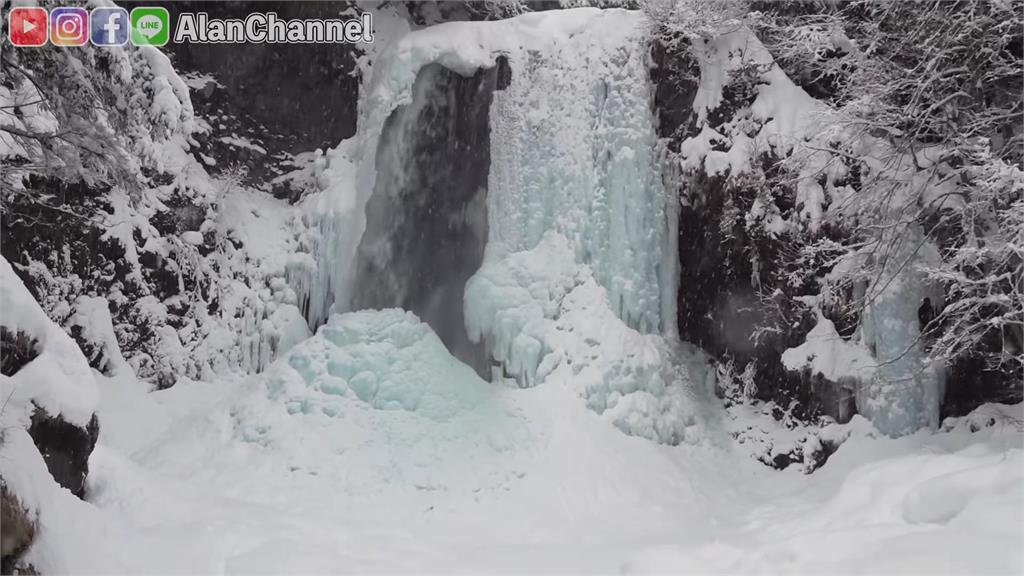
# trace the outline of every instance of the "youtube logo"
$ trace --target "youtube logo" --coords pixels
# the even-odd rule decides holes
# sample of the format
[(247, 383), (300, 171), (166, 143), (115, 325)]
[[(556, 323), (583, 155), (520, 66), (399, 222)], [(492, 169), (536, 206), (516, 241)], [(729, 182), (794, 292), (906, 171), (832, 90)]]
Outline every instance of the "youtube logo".
[(8, 17), (8, 34), (11, 44), (15, 46), (42, 46), (47, 42), (48, 34), (47, 22), (48, 16), (46, 9), (35, 7), (15, 7), (10, 10)]

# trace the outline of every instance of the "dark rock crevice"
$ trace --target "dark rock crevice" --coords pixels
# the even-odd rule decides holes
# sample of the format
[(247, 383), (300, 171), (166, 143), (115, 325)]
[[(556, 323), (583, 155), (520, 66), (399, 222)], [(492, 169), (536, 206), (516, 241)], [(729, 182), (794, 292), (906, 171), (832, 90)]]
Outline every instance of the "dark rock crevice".
[(496, 66), (465, 78), (437, 64), (424, 67), (416, 77), (411, 104), (396, 109), (386, 121), (376, 155), (377, 181), (366, 208), (367, 226), (358, 248), (357, 286), (353, 304), (354, 309), (400, 307), (414, 312), (434, 329), (451, 353), (486, 377), (490, 364), (483, 346), (470, 342), (464, 328), (463, 299), (465, 283), (481, 264), (487, 236), (486, 192), (490, 161), (488, 114), (494, 91), (509, 84), (509, 68), (504, 58), (499, 58)]
[(84, 499), (89, 458), (96, 444), (99, 434), (98, 418), (94, 414), (85, 428), (74, 425), (60, 416), (51, 415), (41, 408), (37, 406), (32, 414), (28, 431), (55, 481), (78, 497)]

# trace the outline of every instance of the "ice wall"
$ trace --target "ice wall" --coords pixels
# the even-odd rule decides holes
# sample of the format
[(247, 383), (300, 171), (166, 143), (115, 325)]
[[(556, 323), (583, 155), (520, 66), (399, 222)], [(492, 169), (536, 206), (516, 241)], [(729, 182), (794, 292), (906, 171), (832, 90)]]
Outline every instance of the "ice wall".
[(915, 225), (899, 229), (890, 229), (882, 235), (882, 241), (890, 247), (884, 262), (877, 265), (881, 270), (868, 290), (861, 329), (864, 342), (873, 352), (878, 365), (873, 378), (865, 382), (857, 397), (858, 409), (882, 432), (892, 436), (908, 434), (920, 428), (938, 426), (943, 373), (942, 366), (932, 366), (927, 357), (928, 336), (922, 333), (918, 310), (926, 297), (937, 306), (941, 305), (942, 290), (928, 283), (923, 267), (939, 257), (933, 246), (924, 240), (922, 231)]
[(670, 255), (667, 199), (662, 187), (649, 80), (647, 46), (639, 21), (631, 14), (620, 14), (614, 31), (603, 25), (589, 26), (575, 35), (555, 39), (546, 45), (509, 53), (513, 81), (508, 89), (496, 94), (491, 116), (492, 152), (488, 208), (490, 222), (488, 257), (532, 249), (549, 230), (568, 238), (578, 261), (589, 265), (598, 283), (606, 289), (614, 312), (629, 325), (643, 332), (656, 332), (667, 325), (662, 315), (662, 287), (673, 283), (675, 267), (663, 265), (663, 257)]

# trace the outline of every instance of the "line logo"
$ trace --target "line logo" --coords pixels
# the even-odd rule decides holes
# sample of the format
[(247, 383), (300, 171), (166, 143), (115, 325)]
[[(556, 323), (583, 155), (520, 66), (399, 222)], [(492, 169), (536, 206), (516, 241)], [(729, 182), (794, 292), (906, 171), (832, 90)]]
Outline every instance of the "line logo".
[(169, 23), (169, 13), (166, 8), (158, 7), (136, 7), (131, 12), (131, 40), (134, 45), (141, 46), (163, 46), (167, 44), (170, 36)]
[(118, 7), (99, 7), (93, 9), (90, 15), (90, 39), (93, 45), (100, 46), (122, 46), (127, 44), (129, 35), (129, 17), (126, 9)]
[(13, 7), (8, 14), (8, 34), (9, 40), (13, 46), (24, 47), (33, 47), (42, 46), (46, 43), (48, 35), (47, 21), (48, 17), (46, 9), (35, 7)]
[(53, 9), (50, 13), (50, 42), (56, 46), (81, 46), (87, 44), (88, 14), (87, 9), (76, 7), (60, 7)]

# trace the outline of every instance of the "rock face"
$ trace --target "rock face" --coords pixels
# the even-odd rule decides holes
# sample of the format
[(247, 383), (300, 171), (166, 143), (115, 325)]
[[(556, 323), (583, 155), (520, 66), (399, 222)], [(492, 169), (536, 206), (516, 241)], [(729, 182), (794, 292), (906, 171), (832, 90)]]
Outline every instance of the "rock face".
[[(244, 166), (247, 181), (255, 185), (269, 181), (283, 170), (292, 154), (330, 148), (355, 133), (359, 82), (356, 63), (361, 47), (351, 44), (256, 44), (170, 43), (164, 49), (171, 54), (176, 70), (190, 78), (192, 101), (199, 116), (210, 119), (210, 134), (197, 136), (200, 151), (217, 161), (206, 168), (212, 172)], [(272, 7), (257, 1), (211, 2), (205, 1), (166, 2), (173, 21), (180, 12), (206, 12), (211, 18), (244, 19), (249, 13), (274, 11), (282, 19), (309, 18), (346, 18), (341, 14), (354, 5), (349, 2), (320, 2), (300, 1), (279, 3)], [(297, 197), (302, 190), (274, 190), (282, 196)]]
[(85, 483), (88, 472), (88, 459), (96, 444), (99, 433), (99, 421), (94, 414), (85, 429), (68, 422), (59, 416), (52, 416), (42, 409), (37, 407), (31, 417), (29, 433), (42, 456), (50, 472), (59, 485), (67, 489), (80, 498), (85, 498)]
[[(748, 234), (742, 218), (744, 203), (752, 203), (755, 192), (728, 183), (724, 176), (699, 173), (674, 177), (675, 191), (683, 201), (679, 211), (679, 251), (680, 274), (677, 301), (677, 320), (680, 337), (699, 346), (721, 360), (734, 362), (739, 369), (751, 361), (756, 365), (757, 398), (788, 407), (796, 400), (794, 415), (809, 419), (824, 413), (819, 408), (830, 401), (819, 398), (809, 379), (785, 369), (780, 360), (783, 351), (798, 344), (813, 324), (809, 318), (796, 318), (783, 324), (787, 328), (755, 340), (754, 328), (780, 320), (772, 316), (787, 308), (787, 302), (764, 303), (757, 296), (757, 277), (767, 277), (776, 258), (777, 246)], [(693, 107), (698, 88), (700, 68), (686, 45), (669, 48), (656, 42), (652, 48), (653, 61), (652, 78), (656, 86), (654, 103), (659, 119), (659, 136), (665, 139), (671, 152), (678, 153), (682, 142), (700, 131)], [(723, 102), (708, 114), (707, 124), (718, 125), (731, 121), (737, 111), (750, 104), (756, 92), (748, 85), (738, 83), (723, 90)]]
[(0, 573), (4, 574), (23, 573), (31, 573), (31, 571), (17, 565), (18, 561), (34, 540), (37, 529), (36, 522), (30, 513), (13, 493), (8, 490), (7, 486), (0, 481)]

